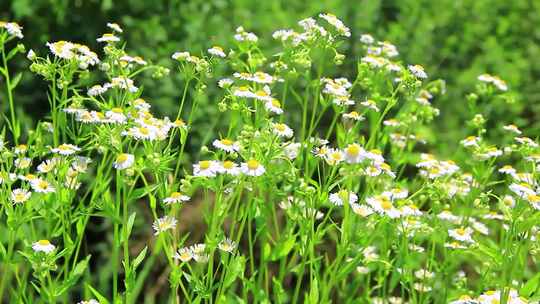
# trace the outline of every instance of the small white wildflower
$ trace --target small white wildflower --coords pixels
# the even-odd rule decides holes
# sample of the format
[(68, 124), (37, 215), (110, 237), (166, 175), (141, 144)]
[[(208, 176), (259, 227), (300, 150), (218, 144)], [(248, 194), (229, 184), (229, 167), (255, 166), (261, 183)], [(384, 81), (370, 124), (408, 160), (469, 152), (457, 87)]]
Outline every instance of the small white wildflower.
[(240, 168), (243, 173), (250, 176), (259, 176), (265, 173), (266, 171), (264, 167), (258, 161), (254, 159), (251, 159), (246, 162), (242, 163)]
[(32, 249), (36, 252), (43, 252), (47, 254), (48, 254), (54, 251), (56, 247), (47, 240), (40, 240), (38, 241), (33, 243), (32, 245)]
[(159, 235), (159, 234), (168, 230), (175, 229), (177, 224), (177, 220), (175, 218), (167, 216), (157, 219), (153, 224), (153, 228), (155, 231), (154, 235)]
[(115, 161), (113, 164), (114, 168), (118, 170), (123, 170), (131, 167), (134, 163), (135, 159), (134, 155), (125, 153), (122, 153), (117, 156)]

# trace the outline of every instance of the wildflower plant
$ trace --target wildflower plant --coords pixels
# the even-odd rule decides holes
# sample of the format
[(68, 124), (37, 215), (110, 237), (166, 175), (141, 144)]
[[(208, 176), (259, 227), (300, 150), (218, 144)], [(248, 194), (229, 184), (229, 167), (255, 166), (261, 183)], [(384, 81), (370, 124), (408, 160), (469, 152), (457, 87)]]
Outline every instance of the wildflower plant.
[[(14, 76), (6, 64), (25, 49), (12, 43), (23, 37), (20, 25), (0, 22), (1, 72), (9, 109), (2, 123), (6, 126), (1, 143), (0, 184), (2, 241), (0, 247), (1, 267), (0, 298), (16, 302), (138, 303), (143, 300), (145, 286), (154, 284), (154, 275), (167, 281), (155, 297), (166, 303), (330, 303), (334, 302), (377, 303), (521, 303), (540, 299), (537, 270), (540, 196), (536, 166), (540, 161), (538, 143), (525, 127), (519, 128), (512, 122), (504, 122), (505, 137), (489, 138), (488, 115), (479, 101), (507, 98), (508, 86), (500, 77), (480, 74), (477, 89), (466, 98), (472, 113), (464, 123), (472, 135), (455, 144), (458, 160), (438, 158), (437, 140), (428, 135), (432, 122), (441, 114), (433, 103), (446, 89), (443, 80), (430, 81), (430, 74), (420, 64), (403, 62), (395, 45), (349, 28), (331, 13), (301, 20), (294, 29), (280, 29), (260, 37), (241, 26), (235, 30), (232, 47), (211, 46), (201, 55), (182, 50), (170, 55), (171, 69), (156, 65), (130, 53), (119, 24), (107, 23), (108, 32), (97, 38), (99, 51), (72, 41), (47, 42), (48, 54), (27, 53), (31, 71), (48, 83), (49, 114), (34, 126), (21, 126), (12, 95), (21, 76)], [(170, 73), (180, 74), (179, 97), (172, 117), (157, 115), (138, 82), (141, 77), (165, 78)], [(226, 129), (208, 130), (199, 154), (190, 149), (194, 128), (210, 128), (210, 124), (193, 124), (209, 86), (220, 88), (219, 116), (205, 119), (222, 121)], [(349, 40), (358, 38), (362, 47), (349, 59), (343, 54)], [(101, 228), (101, 252), (92, 246), (88, 231)], [(263, 36), (281, 46), (271, 54), (259, 46)], [(200, 214), (199, 226), (192, 225), (193, 214)], [(342, 67), (352, 61), (353, 73)]]

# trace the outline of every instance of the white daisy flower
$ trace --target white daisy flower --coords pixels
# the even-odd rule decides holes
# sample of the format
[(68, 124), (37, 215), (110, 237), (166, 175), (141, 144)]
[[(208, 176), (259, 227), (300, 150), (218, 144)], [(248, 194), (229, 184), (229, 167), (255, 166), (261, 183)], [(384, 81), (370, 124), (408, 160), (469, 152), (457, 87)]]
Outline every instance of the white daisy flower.
[(36, 178), (30, 181), (30, 185), (35, 192), (42, 193), (50, 193), (55, 192), (55, 188), (47, 181), (43, 179), (39, 178)]
[(223, 239), (218, 245), (218, 248), (223, 251), (226, 252), (230, 253), (234, 251), (237, 245), (235, 244), (237, 243), (228, 238)]
[(265, 168), (258, 161), (254, 159), (251, 159), (246, 162), (242, 163), (241, 166), (240, 170), (245, 174), (251, 176), (259, 176), (265, 173)]
[(421, 65), (408, 65), (408, 68), (411, 73), (418, 78), (424, 79), (428, 77), (428, 76)]
[(234, 39), (240, 42), (250, 42), (254, 43), (258, 41), (258, 37), (253, 33), (245, 31), (243, 27), (241, 26), (236, 29), (236, 34), (234, 35)]
[(267, 111), (272, 112), (279, 115), (283, 113), (283, 110), (281, 104), (278, 99), (273, 98), (272, 99), (268, 101), (265, 103), (265, 107)]
[(350, 29), (344, 25), (344, 23), (335, 16), (335, 15), (327, 13), (328, 14), (319, 14), (319, 18), (320, 17), (325, 20), (335, 28), (339, 34), (346, 37), (350, 37), (351, 35)]
[(253, 93), (250, 97), (260, 101), (267, 102), (265, 103), (270, 102), (274, 99), (271, 95), (271, 91), (269, 87), (267, 86), (263, 86), (265, 87), (261, 90), (258, 90)]
[(103, 34), (99, 39), (98, 37), (97, 42), (108, 42), (106, 43), (112, 42), (116, 42), (120, 41), (120, 38), (111, 33), (105, 33), (107, 34)]
[(19, 203), (23, 203), (29, 200), (31, 196), (31, 192), (25, 189), (19, 189), (21, 188), (17, 189), (14, 189), (12, 192), (10, 197), (12, 202), (16, 204)]
[(375, 39), (369, 34), (362, 34), (359, 40), (364, 44), (373, 44), (375, 41)]
[(153, 224), (153, 228), (155, 231), (154, 235), (159, 235), (159, 234), (168, 230), (175, 229), (176, 225), (177, 225), (177, 221), (175, 218), (168, 216), (164, 216), (164, 217), (157, 219)]
[(301, 146), (301, 144), (299, 143), (290, 142), (288, 143), (284, 143), (283, 146), (285, 156), (289, 159), (292, 160), (296, 159), (300, 150)]
[(14, 153), (17, 154), (23, 154), (27, 152), (28, 150), (28, 146), (24, 144), (21, 144), (14, 147)]
[(209, 160), (203, 160), (198, 162), (198, 163), (193, 165), (193, 174), (194, 176), (203, 177), (215, 177), (217, 172), (218, 172), (219, 167), (215, 161)]
[(181, 248), (175, 253), (174, 258), (183, 262), (188, 262), (192, 260), (194, 256), (192, 251), (190, 248), (186, 247), (182, 248)]
[(403, 217), (404, 216), (422, 216), (423, 213), (422, 213), (416, 205), (412, 204), (408, 205), (406, 205), (401, 207), (399, 210)]
[(379, 167), (375, 166), (367, 166), (363, 171), (364, 174), (371, 177), (376, 177), (382, 174), (382, 170)]
[(374, 213), (374, 211), (369, 207), (365, 205), (356, 203), (352, 203), (351, 206), (351, 208), (355, 214), (359, 215), (363, 217), (366, 217)]
[(71, 155), (81, 150), (80, 148), (74, 145), (70, 144), (62, 144), (56, 148), (53, 148), (52, 147), (51, 152), (67, 156), (67, 155)]
[(514, 183), (510, 184), (509, 189), (521, 198), (525, 198), (532, 195), (536, 195), (536, 193), (530, 185), (526, 183), (522, 183), (516, 184), (518, 183)]
[(341, 150), (337, 149), (328, 149), (325, 155), (325, 159), (328, 164), (331, 165), (336, 165), (344, 161), (345, 159), (345, 155)]
[(516, 125), (512, 124), (508, 125), (503, 126), (503, 129), (507, 131), (509, 131), (519, 135), (522, 134), (522, 130), (521, 132), (518, 127)]
[(132, 127), (123, 133), (123, 135), (127, 135), (140, 140), (153, 140), (157, 139), (158, 135), (155, 128), (148, 126), (139, 126), (137, 127)]
[(498, 170), (498, 172), (506, 174), (513, 175), (517, 173), (516, 169), (509, 165), (506, 165), (502, 167)]
[(275, 134), (281, 137), (289, 138), (293, 136), (293, 131), (290, 127), (285, 124), (281, 123), (274, 123), (273, 126), (273, 130)]
[(510, 208), (513, 208), (515, 205), (515, 200), (512, 196), (508, 195), (505, 195), (501, 200), (502, 203), (506, 206)]
[(212, 142), (213, 146), (226, 152), (231, 153), (238, 152), (240, 149), (240, 144), (236, 141), (224, 138), (219, 140), (217, 139)]
[(474, 241), (472, 238), (473, 229), (469, 228), (471, 227), (465, 227), (467, 228), (462, 228), (452, 229), (448, 230), (448, 235), (455, 240), (467, 243), (474, 243)]
[(114, 168), (118, 170), (123, 170), (129, 168), (133, 165), (135, 160), (134, 155), (125, 153), (122, 153), (117, 156), (115, 161), (113, 164)]
[(461, 141), (461, 144), (465, 147), (469, 147), (473, 146), (474, 147), (478, 147), (478, 145), (481, 139), (479, 137), (473, 136), (469, 136)]
[(175, 60), (182, 61), (190, 57), (191, 56), (189, 52), (176, 52), (170, 57)]
[(113, 123), (117, 123), (122, 124), (126, 123), (127, 119), (126, 115), (124, 114), (122, 109), (117, 107), (115, 108), (113, 108), (105, 113), (106, 118), (111, 122)]
[(15, 159), (14, 164), (16, 168), (21, 169), (25, 169), (30, 167), (32, 163), (32, 161), (31, 159), (26, 157), (21, 157), (23, 158), (19, 158)]
[(240, 174), (241, 173), (240, 168), (237, 164), (229, 160), (227, 160), (222, 162), (221, 162), (219, 167), (218, 170), (221, 173), (230, 174), (228, 175), (236, 176)]
[(357, 121), (361, 121), (365, 120), (364, 116), (359, 114), (358, 112), (354, 111), (351, 112), (343, 114), (343, 117), (349, 119)]
[(48, 254), (54, 251), (56, 247), (47, 240), (40, 240), (38, 241), (33, 243), (32, 245), (32, 249), (36, 252), (43, 252), (47, 254)]
[(375, 111), (375, 112), (379, 112), (380, 110), (376, 104), (376, 102), (370, 99), (368, 99), (360, 103), (363, 106)]
[(169, 195), (169, 196), (164, 199), (163, 198), (163, 203), (167, 205), (185, 202), (190, 200), (190, 197), (180, 192), (174, 192)]
[(358, 196), (353, 192), (352, 192), (345, 190), (340, 190), (340, 191), (333, 193), (332, 192), (329, 196), (329, 201), (333, 204), (337, 206), (341, 206), (346, 202), (350, 203), (348, 204), (353, 204), (357, 202), (358, 200)]
[(392, 218), (397, 218), (401, 216), (401, 212), (393, 205), (392, 200), (388, 196), (384, 195), (377, 195), (379, 196), (369, 197), (365, 200), (371, 207), (374, 211), (382, 215), (386, 215)]
[(215, 46), (207, 50), (209, 54), (210, 54), (217, 57), (224, 58), (226, 57), (226, 55), (224, 51), (221, 47), (217, 46)]
[(229, 87), (234, 83), (232, 79), (228, 78), (223, 78), (218, 81), (218, 86), (222, 88), (227, 88)]
[(119, 33), (123, 33), (123, 29), (116, 23), (106, 23), (107, 27), (108, 27), (114, 31)]
[(353, 164), (362, 162), (365, 158), (366, 152), (361, 146), (355, 143), (351, 144), (350, 144), (344, 149), (345, 159), (347, 162)]
[(24, 36), (22, 32), (22, 27), (17, 23), (13, 22), (3, 23), (5, 22), (0, 22), (0, 26), (1, 28), (3, 24), (4, 29), (5, 28), (9, 35), (22, 39)]
[(254, 93), (251, 91), (249, 87), (245, 86), (239, 86), (241, 87), (236, 87), (233, 91), (233, 95), (237, 97), (246, 98), (252, 98), (254, 97)]
[(461, 221), (461, 217), (455, 215), (448, 210), (442, 210), (437, 216), (439, 219), (451, 222), (456, 224), (460, 222)]

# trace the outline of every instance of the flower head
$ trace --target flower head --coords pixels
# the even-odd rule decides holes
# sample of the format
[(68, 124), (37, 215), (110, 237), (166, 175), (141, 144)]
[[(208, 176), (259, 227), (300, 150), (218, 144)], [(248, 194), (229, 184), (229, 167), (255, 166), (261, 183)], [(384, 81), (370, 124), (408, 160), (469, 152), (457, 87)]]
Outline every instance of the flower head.
[(153, 228), (155, 231), (154, 235), (159, 235), (159, 234), (168, 230), (175, 229), (177, 224), (177, 220), (175, 218), (168, 216), (164, 216), (164, 217), (157, 219), (153, 224)]
[(56, 247), (47, 240), (40, 240), (38, 241), (33, 243), (32, 245), (32, 249), (36, 252), (43, 252), (47, 254), (48, 254), (54, 251)]
[(240, 170), (245, 174), (251, 176), (259, 176), (265, 173), (265, 169), (260, 162), (254, 159), (251, 159), (246, 162), (242, 163), (241, 166)]
[(164, 199), (163, 198), (163, 203), (168, 204), (166, 205), (178, 203), (185, 202), (190, 200), (190, 197), (180, 192), (172, 192), (169, 196)]
[(122, 153), (117, 156), (115, 161), (112, 165), (118, 170), (123, 170), (129, 168), (134, 164), (134, 159), (135, 161), (134, 155), (125, 153)]

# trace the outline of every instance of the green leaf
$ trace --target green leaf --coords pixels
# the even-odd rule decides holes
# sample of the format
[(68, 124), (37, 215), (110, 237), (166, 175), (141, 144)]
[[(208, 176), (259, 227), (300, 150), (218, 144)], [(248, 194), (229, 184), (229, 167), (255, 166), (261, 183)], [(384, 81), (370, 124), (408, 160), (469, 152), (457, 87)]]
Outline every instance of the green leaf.
[(140, 264), (144, 259), (146, 255), (147, 251), (147, 247), (145, 245), (145, 247), (134, 260), (133, 263), (133, 269), (135, 270)]
[(91, 255), (88, 255), (86, 258), (78, 263), (68, 277), (58, 288), (54, 293), (57, 296), (59, 296), (66, 292), (69, 288), (76, 284), (79, 278), (83, 275), (87, 268)]
[(136, 214), (134, 211), (129, 217), (128, 219), (126, 233), (124, 234), (122, 234), (121, 242), (124, 242), (128, 240), (133, 228), (134, 222), (136, 215)]
[(223, 281), (223, 289), (227, 288), (231, 285), (233, 284), (237, 277), (242, 276), (245, 268), (245, 257), (241, 256), (236, 256), (233, 261), (230, 262), (228, 269), (227, 267), (227, 272)]
[(22, 73), (18, 73), (11, 81), (10, 88), (10, 90), (14, 90), (16, 88), (20, 81), (22, 77)]
[(319, 303), (319, 297), (318, 282), (317, 278), (314, 278), (314, 280), (312, 284), (311, 283), (311, 288), (309, 292), (309, 303), (310, 303), (314, 304)]
[(274, 261), (278, 260), (283, 257), (287, 255), (293, 248), (296, 242), (296, 235), (290, 235), (286, 241), (282, 242), (278, 243), (278, 244), (274, 249), (272, 253), (271, 260)]
[(90, 285), (88, 284), (86, 284), (86, 286), (92, 293), (96, 298), (100, 304), (109, 304), (109, 301), (101, 294)]
[(540, 283), (540, 273), (537, 273), (534, 277), (527, 281), (527, 282), (520, 290), (519, 294), (527, 298), (531, 296), (538, 288)]

